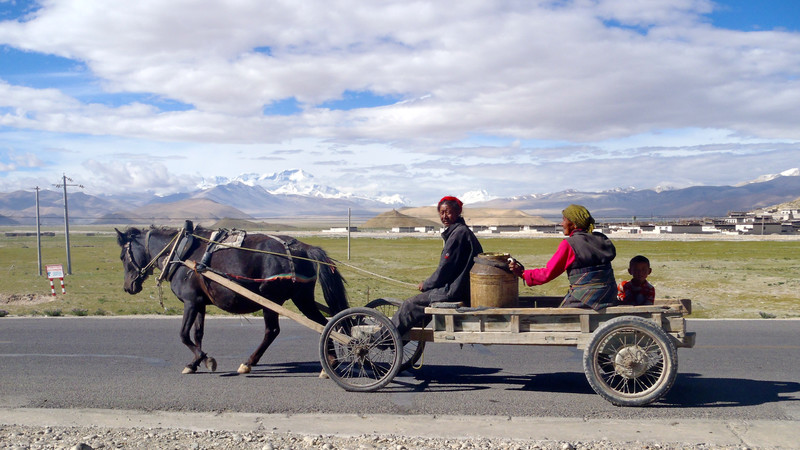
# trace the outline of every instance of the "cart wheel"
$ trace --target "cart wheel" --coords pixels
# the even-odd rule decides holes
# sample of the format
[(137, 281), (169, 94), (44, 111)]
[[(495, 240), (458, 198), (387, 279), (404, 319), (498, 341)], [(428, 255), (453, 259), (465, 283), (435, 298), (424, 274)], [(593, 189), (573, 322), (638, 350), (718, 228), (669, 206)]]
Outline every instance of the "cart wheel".
[(334, 316), (323, 329), (320, 342), (320, 357), (323, 368), (330, 378), (345, 390), (363, 392), (374, 391), (388, 384), (399, 371), (402, 355), (400, 351), (401, 341), (398, 331), (387, 317), (373, 309), (358, 307), (342, 311)]
[(592, 335), (583, 357), (583, 366), (588, 382), (596, 393), (613, 404), (619, 406), (642, 406), (658, 400), (671, 389), (677, 374), (677, 351), (669, 335), (653, 321), (635, 316), (613, 318), (600, 326)]
[[(423, 355), (425, 345), (425, 341), (420, 340), (418, 341), (404, 341), (403, 350), (403, 361), (399, 370), (400, 372), (408, 370), (414, 367)], [(379, 298), (367, 303), (364, 307), (376, 309), (389, 318), (393, 316), (399, 308), (403, 301), (398, 299), (390, 298)]]

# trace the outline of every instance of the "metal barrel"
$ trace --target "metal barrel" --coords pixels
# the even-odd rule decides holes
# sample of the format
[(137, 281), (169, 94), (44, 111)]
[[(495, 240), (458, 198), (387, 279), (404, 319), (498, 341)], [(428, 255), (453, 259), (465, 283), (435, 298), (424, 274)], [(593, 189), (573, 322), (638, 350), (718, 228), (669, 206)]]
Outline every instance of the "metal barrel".
[(518, 303), (518, 278), (509, 270), (508, 265), (509, 253), (481, 253), (473, 259), (475, 263), (470, 272), (470, 301), (472, 307), (515, 307)]

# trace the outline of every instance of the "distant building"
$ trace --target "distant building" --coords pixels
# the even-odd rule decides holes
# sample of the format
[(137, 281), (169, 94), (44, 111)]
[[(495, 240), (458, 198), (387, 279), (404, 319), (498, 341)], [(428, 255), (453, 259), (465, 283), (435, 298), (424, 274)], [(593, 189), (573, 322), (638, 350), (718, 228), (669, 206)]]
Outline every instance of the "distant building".
[(663, 234), (703, 234), (703, 228), (702, 224), (697, 223), (695, 224), (683, 224), (661, 225), (656, 225), (654, 228), (654, 233)]
[(396, 233), (411, 233), (416, 231), (414, 226), (399, 226), (397, 227), (393, 227), (391, 228), (391, 232)]
[(352, 227), (331, 227), (331, 228), (327, 230), (323, 230), (323, 232), (333, 232), (331, 233), (340, 232), (349, 232), (347, 231), (353, 232), (357, 232), (358, 228), (354, 226), (350, 226)]
[(523, 226), (522, 231), (530, 231), (546, 233), (558, 233), (562, 232), (561, 226), (553, 224), (541, 225), (527, 225)]
[(785, 225), (781, 223), (771, 222), (756, 222), (756, 223), (737, 225), (736, 230), (743, 234), (753, 235), (766, 234), (778, 234), (791, 233), (794, 231), (790, 223)]
[(729, 213), (727, 218), (722, 219), (729, 223), (739, 224), (744, 223), (748, 223), (746, 222), (752, 221), (753, 215), (746, 212), (739, 212), (733, 211)]

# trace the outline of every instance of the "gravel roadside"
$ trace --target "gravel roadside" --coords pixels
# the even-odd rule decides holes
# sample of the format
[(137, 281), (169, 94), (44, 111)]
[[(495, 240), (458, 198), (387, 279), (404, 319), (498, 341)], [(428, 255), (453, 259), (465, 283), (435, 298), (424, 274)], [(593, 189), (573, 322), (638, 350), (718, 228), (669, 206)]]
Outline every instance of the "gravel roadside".
[(263, 414), (220, 412), (184, 412), (84, 409), (0, 408), (0, 449), (73, 449), (77, 450), (129, 448), (176, 449), (251, 449), (261, 450), (298, 449), (330, 450), (335, 449), (385, 449), (389, 450), (450, 449), (556, 449), (560, 450), (597, 449), (763, 449), (795, 448), (800, 439), (800, 428), (797, 421), (733, 421), (690, 419), (650, 420), (620, 420), (477, 416), (363, 415), (311, 414)]
[(151, 428), (130, 428), (126, 429), (94, 427), (36, 427), (15, 425), (11, 426), (0, 426), (0, 449), (60, 449), (81, 450), (126, 448), (141, 449), (253, 449), (257, 450), (300, 449), (328, 450), (349, 449), (377, 449), (400, 450), (435, 449), (483, 449), (516, 450), (539, 449), (545, 450), (616, 449), (622, 450), (641, 449), (748, 449), (747, 445), (719, 446), (711, 444), (634, 442), (590, 441), (578, 441), (524, 440), (477, 438), (464, 439), (411, 437), (392, 435), (363, 435), (348, 437), (325, 435), (305, 435), (290, 433), (262, 432), (247, 432), (243, 433), (220, 430), (197, 431)]

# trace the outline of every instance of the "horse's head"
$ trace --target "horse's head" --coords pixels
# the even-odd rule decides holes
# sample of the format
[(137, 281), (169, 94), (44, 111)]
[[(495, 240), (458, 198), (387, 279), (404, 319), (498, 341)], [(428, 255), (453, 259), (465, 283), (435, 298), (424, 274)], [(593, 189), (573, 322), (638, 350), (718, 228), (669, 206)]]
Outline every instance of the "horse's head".
[(143, 268), (147, 267), (149, 258), (144, 236), (140, 230), (136, 228), (129, 228), (123, 233), (115, 228), (117, 235), (117, 241), (121, 248), (120, 260), (121, 259), (125, 271), (124, 284), (124, 290), (130, 294), (138, 294), (142, 289), (142, 285), (145, 280), (152, 272), (152, 267), (146, 270)]

